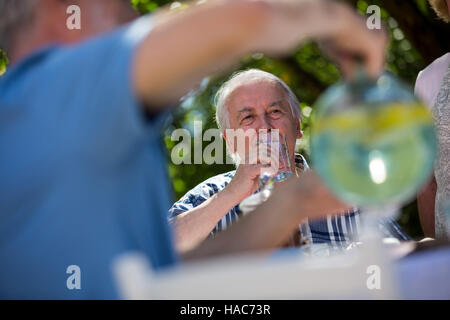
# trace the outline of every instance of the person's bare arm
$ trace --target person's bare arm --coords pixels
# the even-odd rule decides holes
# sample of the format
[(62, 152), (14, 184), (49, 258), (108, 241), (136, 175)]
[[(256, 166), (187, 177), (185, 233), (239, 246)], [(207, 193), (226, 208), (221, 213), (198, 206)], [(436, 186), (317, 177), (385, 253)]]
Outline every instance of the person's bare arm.
[(192, 2), (189, 8), (179, 12), (169, 13), (157, 13), (153, 20), (154, 28), (137, 50), (133, 70), (135, 87), (138, 95), (154, 108), (162, 107), (173, 102), (188, 91), (206, 76), (237, 61), (239, 57), (249, 51), (247, 43), (264, 25), (266, 10), (259, 2), (245, 0), (241, 1), (208, 1), (200, 5), (196, 5)]
[[(193, 248), (206, 238), (218, 223), (232, 208), (251, 195), (259, 188), (259, 177), (263, 168), (267, 173), (269, 169), (264, 163), (260, 163), (252, 164), (241, 163), (238, 167), (230, 183), (222, 190), (204, 202), (200, 205), (177, 216), (172, 221), (172, 225), (174, 226), (176, 247), (180, 252), (184, 252)], [(254, 146), (249, 150), (257, 159), (258, 149), (256, 146), (256, 135), (254, 135), (250, 143)], [(250, 153), (242, 156), (249, 159)]]
[(418, 195), (417, 199), (418, 203), (418, 208), (420, 221), (425, 237), (435, 238), (435, 201), (437, 188), (436, 181), (434, 175), (433, 175), (432, 179), (428, 182)]
[(172, 225), (174, 229), (175, 243), (178, 251), (183, 252), (190, 250), (207, 238), (207, 237), (214, 228), (220, 219), (228, 213), (235, 205), (239, 203), (239, 199), (228, 189), (224, 189), (207, 200), (200, 205), (177, 216), (172, 221)]
[(173, 14), (160, 14), (156, 16), (154, 29), (137, 49), (133, 63), (133, 80), (136, 94), (152, 108), (161, 108), (173, 102), (192, 88), (204, 77), (236, 62), (243, 55), (256, 51), (271, 53), (284, 53), (297, 45), (305, 38), (326, 39), (341, 51), (349, 51), (363, 57), (369, 73), (373, 75), (381, 71), (383, 64), (385, 39), (374, 31), (369, 31), (362, 20), (347, 6), (327, 1), (319, 0), (210, 0), (200, 5), (192, 5), (189, 9)]
[(234, 207), (257, 190), (258, 186), (258, 180), (262, 166), (261, 164), (247, 164), (245, 165), (241, 164), (236, 171), (232, 180), (224, 189), (210, 198), (200, 205), (175, 217), (172, 221), (175, 231), (176, 246), (180, 252), (184, 252), (193, 248), (206, 238), (220, 220)]
[(239, 223), (234, 224), (229, 228), (212, 239), (208, 239), (191, 251), (184, 253), (183, 260), (200, 259), (216, 255), (241, 253), (249, 251), (273, 249), (283, 243), (306, 217), (312, 219), (324, 217), (330, 212), (343, 212), (350, 208), (336, 199), (320, 181), (313, 172), (309, 171), (298, 178), (291, 178), (286, 183), (275, 189), (273, 195), (264, 203), (253, 212), (240, 219)]

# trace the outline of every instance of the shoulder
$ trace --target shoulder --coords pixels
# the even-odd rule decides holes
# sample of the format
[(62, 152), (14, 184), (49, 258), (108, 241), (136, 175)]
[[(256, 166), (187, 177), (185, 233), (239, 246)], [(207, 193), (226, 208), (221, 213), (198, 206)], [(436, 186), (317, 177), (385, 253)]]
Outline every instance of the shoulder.
[(214, 191), (214, 193), (216, 193), (222, 190), (232, 179), (234, 177), (235, 171), (230, 171), (230, 172), (219, 174), (208, 179), (199, 184), (194, 188), (190, 191), (202, 189), (206, 189)]
[(423, 70), (419, 73), (423, 73), (425, 75), (438, 71), (442, 71), (443, 68), (445, 73), (445, 69), (449, 66), (450, 60), (450, 52), (448, 52), (435, 60), (428, 66)]
[(46, 47), (38, 50), (22, 60), (11, 66), (9, 66), (4, 75), (0, 79), (0, 93), (5, 94), (11, 91), (23, 90), (25, 84), (29, 83), (31, 88), (32, 81), (29, 80), (35, 80), (32, 75), (41, 73), (42, 66), (43, 68), (59, 50), (59, 48), (54, 46), (50, 47)]
[(186, 193), (181, 199), (174, 203), (172, 207), (169, 211), (169, 215), (176, 215), (196, 207), (211, 197), (225, 188), (232, 179), (236, 171), (231, 171), (226, 173), (225, 173), (214, 176), (202, 182)]
[(421, 98), (430, 106), (432, 106), (435, 98), (439, 90), (441, 83), (446, 71), (450, 64), (450, 52), (445, 54), (434, 61), (428, 66), (420, 72), (417, 78), (415, 88), (415, 93)]
[[(8, 79), (12, 79), (16, 82), (18, 77), (29, 74), (32, 71), (39, 73), (52, 71), (65, 78), (71, 74), (70, 71), (77, 76), (87, 75), (92, 76), (95, 72), (106, 68), (105, 64), (111, 62), (117, 64), (117, 59), (126, 59), (132, 57), (135, 49), (139, 44), (151, 31), (153, 27), (152, 18), (148, 15), (137, 19), (127, 24), (112, 30), (86, 39), (77, 43), (68, 45), (56, 44), (48, 45), (37, 49), (19, 61), (14, 66), (10, 67), (0, 81), (4, 82), (3, 78)], [(57, 77), (56, 80), (61, 83), (61, 77)], [(98, 70), (90, 70), (98, 65)], [(49, 79), (45, 79), (46, 81), (39, 84), (47, 83)], [(114, 67), (114, 64), (110, 64), (109, 67)]]

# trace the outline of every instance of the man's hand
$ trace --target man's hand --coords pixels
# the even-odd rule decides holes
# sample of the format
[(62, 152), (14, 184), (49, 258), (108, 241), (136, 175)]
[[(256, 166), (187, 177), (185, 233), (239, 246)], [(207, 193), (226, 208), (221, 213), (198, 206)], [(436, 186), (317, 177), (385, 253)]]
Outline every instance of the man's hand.
[(332, 60), (337, 63), (345, 78), (354, 78), (359, 68), (364, 67), (366, 73), (372, 78), (376, 78), (384, 68), (385, 60), (385, 55), (388, 42), (388, 34), (384, 26), (379, 30), (369, 30), (366, 26), (364, 18), (356, 14), (349, 8), (342, 7), (342, 17), (346, 16), (349, 18), (342, 18), (341, 26), (334, 35), (331, 35), (319, 40), (320, 46), (326, 55)]
[(308, 38), (320, 41), (327, 54), (338, 64), (346, 77), (352, 77), (360, 63), (371, 77), (375, 77), (380, 74), (384, 66), (385, 51), (387, 44), (387, 37), (386, 32), (379, 30), (369, 30), (366, 25), (365, 20), (347, 5), (333, 1), (311, 0), (272, 0), (264, 2), (271, 6), (270, 13), (270, 19), (264, 31), (254, 38), (252, 50), (262, 51), (271, 54), (284, 54), (298, 46), (301, 40)]
[(226, 192), (233, 194), (233, 198), (236, 199), (236, 203), (239, 203), (254, 193), (259, 188), (259, 177), (264, 172), (271, 174), (271, 175), (276, 174), (280, 160), (275, 158), (276, 153), (267, 151), (266, 157), (259, 157), (259, 152), (262, 145), (258, 145), (258, 135), (256, 134), (250, 137), (249, 142), (249, 149), (247, 153), (239, 155), (240, 161), (243, 161), (239, 165), (233, 178), (229, 185), (225, 188)]
[(261, 171), (265, 166), (261, 164), (248, 165), (240, 164), (231, 182), (227, 186), (224, 190), (233, 194), (233, 198), (236, 199), (236, 205), (242, 201), (246, 198), (253, 194), (259, 187), (259, 178)]

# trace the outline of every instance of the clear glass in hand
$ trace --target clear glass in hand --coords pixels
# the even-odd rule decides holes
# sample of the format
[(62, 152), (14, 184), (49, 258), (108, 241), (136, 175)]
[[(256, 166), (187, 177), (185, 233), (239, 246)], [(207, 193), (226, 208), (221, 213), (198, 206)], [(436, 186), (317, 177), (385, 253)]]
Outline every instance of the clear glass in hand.
[[(271, 181), (275, 183), (284, 181), (291, 177), (293, 173), (290, 156), (286, 141), (286, 137), (276, 132), (272, 132), (268, 134), (261, 135), (258, 140), (258, 154), (263, 162), (270, 163), (267, 167), (273, 169), (269, 171), (262, 171), (260, 176), (269, 174), (272, 178)], [(262, 180), (267, 180), (267, 177)], [(274, 175), (273, 172), (277, 172)]]
[(269, 198), (272, 192), (275, 183), (286, 180), (293, 175), (290, 157), (285, 137), (279, 134), (278, 130), (269, 133), (265, 132), (259, 136), (257, 144), (258, 152), (258, 159), (260, 163), (265, 163), (266, 165), (261, 171), (259, 179), (259, 192), (250, 196), (242, 202), (239, 206), (242, 212), (245, 214), (254, 210), (258, 206)]

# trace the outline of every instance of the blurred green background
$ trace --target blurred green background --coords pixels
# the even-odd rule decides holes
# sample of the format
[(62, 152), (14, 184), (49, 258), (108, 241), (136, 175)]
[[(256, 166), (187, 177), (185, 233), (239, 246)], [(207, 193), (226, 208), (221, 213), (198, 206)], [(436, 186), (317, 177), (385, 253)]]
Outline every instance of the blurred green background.
[[(205, 79), (198, 88), (183, 99), (181, 106), (174, 113), (171, 120), (163, 134), (170, 158), (172, 148), (179, 142), (170, 141), (171, 132), (177, 128), (187, 128), (194, 140), (193, 121), (198, 120), (203, 122), (203, 130), (217, 127), (214, 119), (215, 109), (213, 105), (214, 94), (223, 82), (235, 71), (250, 68), (259, 68), (277, 75), (291, 87), (301, 103), (304, 117), (302, 124), (304, 135), (297, 149), (309, 160), (309, 130), (311, 122), (311, 116), (314, 112), (313, 104), (317, 98), (326, 88), (340, 79), (340, 71), (322, 55), (315, 43), (307, 41), (289, 55), (281, 58), (273, 58), (257, 53), (243, 58), (235, 68), (223, 74)], [(368, 18), (367, 8), (371, 5), (378, 5), (381, 9), (381, 18), (388, 27), (391, 37), (387, 59), (387, 68), (413, 87), (418, 72), (438, 57), (450, 50), (450, 44), (448, 40), (449, 26), (439, 21), (426, 0), (344, 0)], [(234, 169), (233, 165), (223, 165), (191, 164), (175, 165), (168, 161), (168, 171), (173, 184), (174, 196), (177, 200), (189, 190), (209, 177)], [(419, 221), (416, 200), (403, 207), (399, 222), (412, 237), (419, 238), (423, 236)], [(177, 10), (181, 10), (185, 7), (184, 2), (139, 0), (131, 0), (134, 7), (141, 13), (151, 12), (164, 5), (168, 5)], [(6, 55), (0, 51), (0, 75), (6, 70), (7, 60)], [(203, 142), (204, 147), (211, 142)]]

